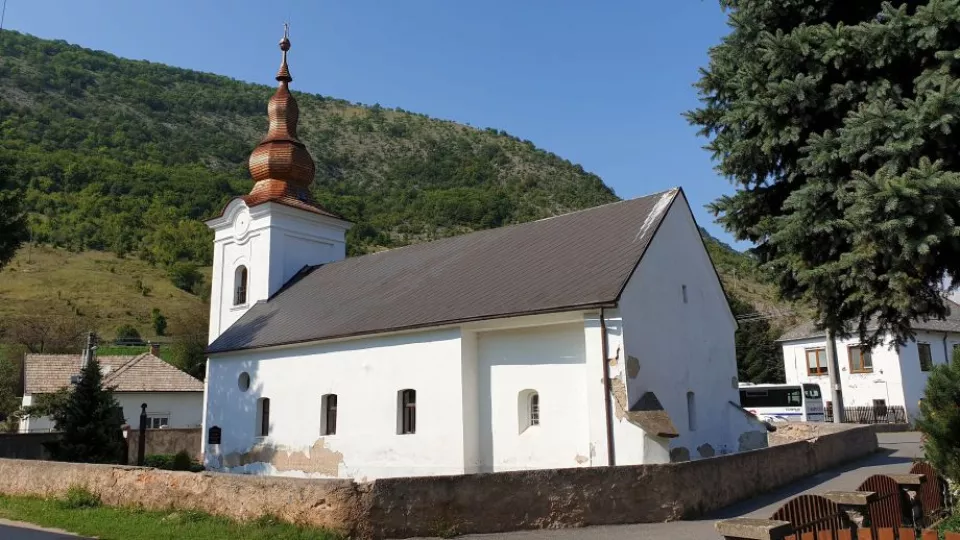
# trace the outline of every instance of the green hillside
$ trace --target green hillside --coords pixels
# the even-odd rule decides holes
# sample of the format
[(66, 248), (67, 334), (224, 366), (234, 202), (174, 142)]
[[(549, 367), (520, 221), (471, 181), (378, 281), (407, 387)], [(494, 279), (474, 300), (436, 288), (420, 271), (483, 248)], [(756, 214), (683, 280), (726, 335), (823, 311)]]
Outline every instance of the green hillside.
[[(274, 88), (148, 62), (127, 60), (105, 53), (5, 30), (0, 38), (0, 172), (23, 190), (35, 240), (76, 250), (89, 249), (138, 254), (146, 260), (168, 265), (177, 260), (201, 263), (209, 260), (209, 234), (198, 220), (217, 212), (229, 197), (250, 191), (246, 159), (267, 128), (266, 103)], [(318, 164), (314, 193), (320, 201), (357, 223), (350, 237), (353, 252), (405, 244), (433, 237), (539, 218), (615, 200), (615, 196), (596, 175), (585, 172), (581, 167), (504, 132), (481, 130), (400, 110), (363, 106), (317, 95), (297, 93), (301, 114), (300, 135)]]

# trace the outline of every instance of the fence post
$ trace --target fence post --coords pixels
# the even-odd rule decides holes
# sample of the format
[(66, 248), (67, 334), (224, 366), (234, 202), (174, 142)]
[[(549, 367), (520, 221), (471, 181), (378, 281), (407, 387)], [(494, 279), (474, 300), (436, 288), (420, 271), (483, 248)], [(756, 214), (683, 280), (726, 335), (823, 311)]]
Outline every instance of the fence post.
[(822, 496), (834, 502), (846, 513), (848, 518), (858, 529), (864, 527), (864, 521), (868, 514), (867, 506), (878, 498), (877, 493), (872, 491), (830, 491), (822, 494)]
[(782, 540), (793, 532), (793, 526), (788, 521), (746, 518), (735, 518), (716, 522), (715, 527), (719, 534), (727, 540)]
[(904, 496), (910, 507), (912, 522), (914, 529), (918, 529), (922, 526), (923, 520), (923, 510), (921, 500), (919, 493), (921, 486), (927, 481), (926, 474), (893, 474), (888, 476), (895, 480), (898, 484), (903, 492)]
[(147, 423), (147, 416), (146, 412), (147, 404), (143, 403), (141, 406), (141, 410), (139, 428), (139, 438), (138, 443), (137, 464), (139, 466), (143, 466), (145, 457), (145, 435)]

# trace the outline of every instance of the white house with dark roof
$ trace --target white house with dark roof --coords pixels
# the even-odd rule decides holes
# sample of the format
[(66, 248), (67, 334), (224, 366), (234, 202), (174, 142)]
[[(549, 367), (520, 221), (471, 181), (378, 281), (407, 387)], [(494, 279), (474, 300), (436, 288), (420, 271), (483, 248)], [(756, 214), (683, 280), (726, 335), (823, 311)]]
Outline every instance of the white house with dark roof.
[[(203, 399), (203, 382), (169, 364), (150, 352), (135, 356), (99, 356), (97, 360), (101, 367), (104, 386), (112, 388), (115, 397), (122, 408), (126, 423), (136, 427), (139, 423), (141, 404), (147, 403), (148, 428), (180, 428), (199, 427), (202, 423)], [(69, 386), (80, 376), (83, 365), (83, 356), (78, 354), (26, 354), (23, 362), (24, 394), (21, 406), (33, 405), (38, 395), (52, 393)], [(20, 420), (19, 429), (20, 433), (52, 431), (55, 426), (49, 417), (27, 417)]]
[[(932, 366), (949, 362), (955, 351), (960, 350), (960, 305), (947, 301), (952, 310), (945, 320), (915, 321), (912, 327), (916, 334), (914, 339), (899, 347), (888, 337), (884, 338), (881, 344), (870, 349), (861, 347), (858, 336), (837, 340), (837, 354), (844, 407), (874, 407), (882, 410), (887, 406), (905, 407), (908, 421), (916, 418), (924, 389)], [(819, 383), (825, 403), (832, 398), (827, 374), (826, 339), (824, 332), (816, 330), (812, 323), (804, 323), (786, 332), (779, 340), (783, 349), (786, 383)]]
[(368, 479), (382, 477), (655, 463), (701, 458), (766, 446), (765, 427), (739, 407), (734, 335), (737, 326), (682, 189), (677, 189), (550, 218), (347, 259), (344, 248), (349, 222), (316, 204), (309, 192), (315, 165), (296, 135), (297, 110), (289, 85), (285, 37), (278, 89), (269, 104), (270, 129), (249, 160), (254, 190), (228, 203), (222, 214), (207, 223), (215, 232), (209, 355), (206, 380), (203, 453), (207, 468), (236, 473)]

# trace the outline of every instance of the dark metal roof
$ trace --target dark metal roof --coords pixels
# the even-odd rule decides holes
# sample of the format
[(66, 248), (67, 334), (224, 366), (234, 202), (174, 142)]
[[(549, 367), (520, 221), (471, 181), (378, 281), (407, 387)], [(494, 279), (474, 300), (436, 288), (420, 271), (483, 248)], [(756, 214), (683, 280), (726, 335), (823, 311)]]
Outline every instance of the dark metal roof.
[(511, 316), (603, 306), (615, 303), (667, 212), (681, 190), (677, 189), (523, 224), (508, 226), (356, 257), (308, 269), (268, 300), (257, 303), (208, 347), (210, 353), (281, 345)]
[[(951, 311), (944, 320), (932, 319), (926, 321), (920, 320), (915, 321), (911, 326), (912, 330), (921, 331), (948, 332), (960, 332), (960, 305), (950, 300), (945, 301)], [(792, 328), (783, 334), (777, 341), (782, 342), (818, 338), (826, 339), (824, 331), (818, 330), (813, 322), (806, 322)], [(872, 331), (876, 329), (876, 322), (871, 320), (867, 329)]]

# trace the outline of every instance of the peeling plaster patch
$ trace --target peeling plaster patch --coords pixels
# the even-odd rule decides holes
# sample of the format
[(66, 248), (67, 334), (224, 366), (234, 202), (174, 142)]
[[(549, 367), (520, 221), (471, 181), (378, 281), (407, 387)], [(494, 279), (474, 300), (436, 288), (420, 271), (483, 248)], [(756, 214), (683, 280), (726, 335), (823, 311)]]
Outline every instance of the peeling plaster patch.
[(661, 195), (660, 199), (659, 199), (645, 219), (634, 239), (635, 242), (642, 238), (659, 218), (669, 205), (672, 200), (677, 193), (676, 189), (671, 189)]
[(628, 377), (632, 379), (637, 377), (639, 373), (640, 369), (640, 364), (638, 358), (631, 356), (627, 356), (627, 373)]
[(708, 442), (696, 448), (700, 456), (706, 458), (714, 457), (716, 453), (713, 447)]
[(278, 472), (295, 471), (332, 477), (337, 477), (339, 473), (339, 467), (343, 462), (343, 454), (332, 450), (325, 446), (325, 441), (321, 438), (316, 441), (312, 447), (300, 449), (264, 444), (257, 444), (248, 451), (243, 453), (235, 452), (224, 456), (223, 461), (224, 466), (231, 469), (239, 467), (245, 469), (257, 469), (249, 466), (261, 464), (268, 465)]
[(682, 462), (690, 460), (690, 455), (689, 450), (685, 447), (677, 447), (670, 450), (670, 458), (671, 462)]
[(626, 387), (620, 377), (614, 377), (610, 379), (611, 389), (611, 393), (615, 401), (615, 405), (614, 410), (616, 418), (621, 421), (626, 417), (626, 413), (628, 409), (627, 404)]
[(575, 458), (576, 463), (581, 464), (587, 463), (589, 460), (589, 458), (585, 456), (581, 455), (577, 455)]
[(738, 441), (738, 452), (742, 452), (752, 450), (768, 447), (767, 435), (766, 431), (750, 431), (740, 434)]
[[(669, 438), (676, 437), (678, 433), (671, 419), (652, 392), (645, 393), (634, 407), (627, 407), (627, 393), (625, 385), (620, 377), (613, 377), (611, 381), (611, 394), (615, 401), (614, 412), (618, 421), (626, 420), (632, 424), (644, 430), (648, 435)], [(645, 401), (653, 401), (653, 407), (645, 407)]]

